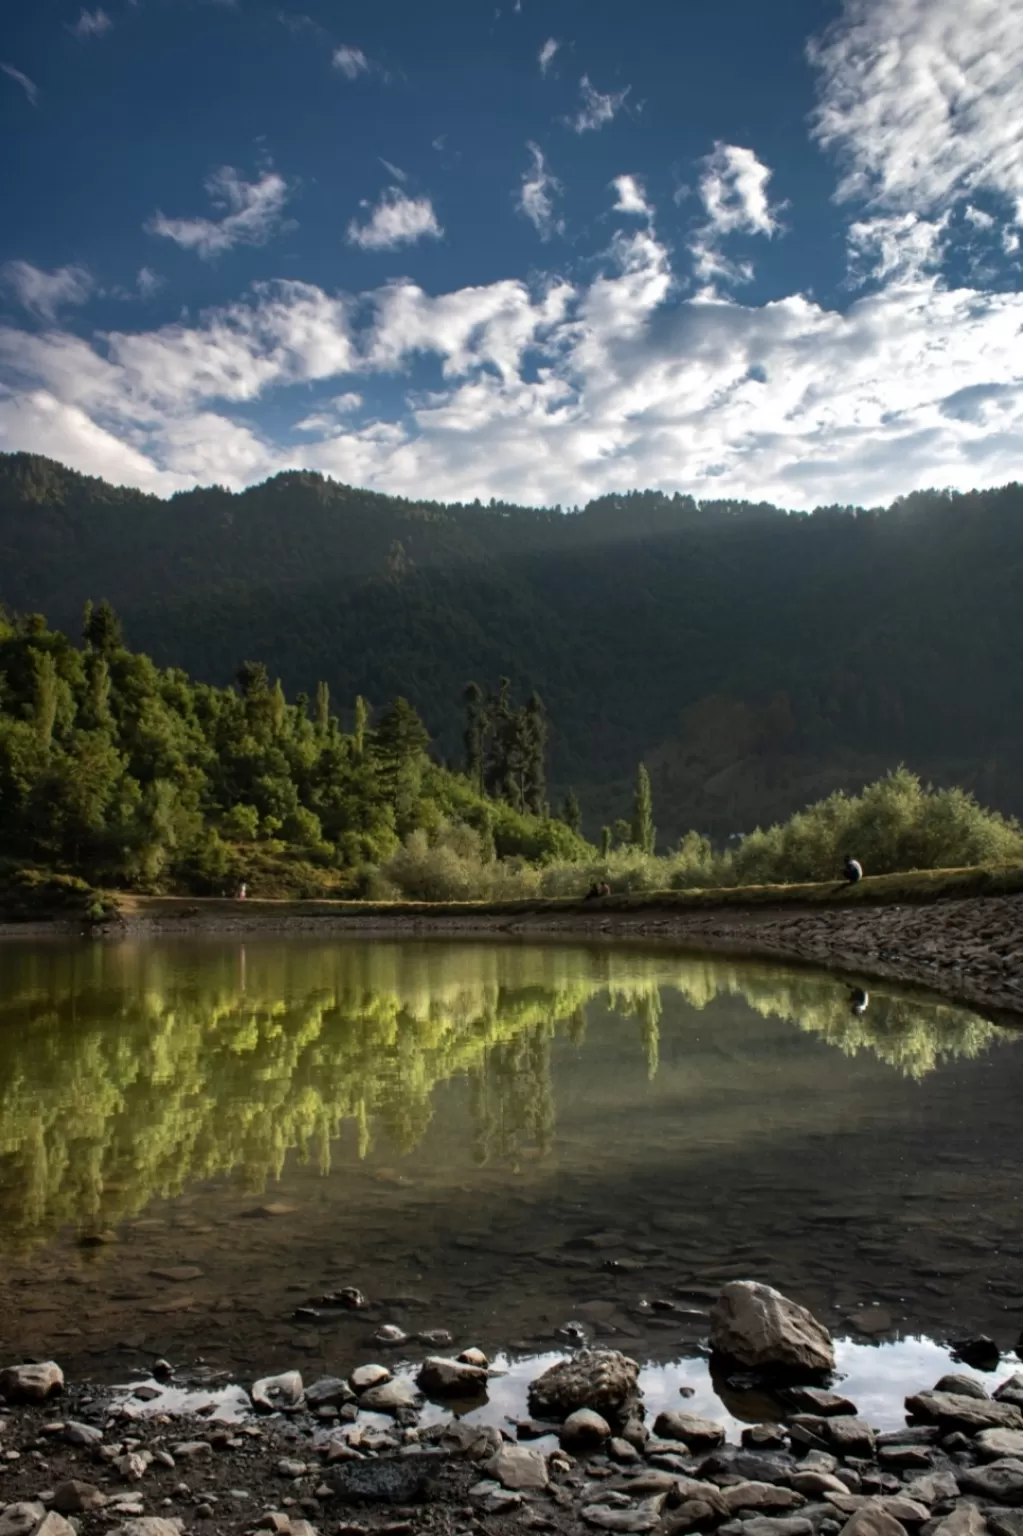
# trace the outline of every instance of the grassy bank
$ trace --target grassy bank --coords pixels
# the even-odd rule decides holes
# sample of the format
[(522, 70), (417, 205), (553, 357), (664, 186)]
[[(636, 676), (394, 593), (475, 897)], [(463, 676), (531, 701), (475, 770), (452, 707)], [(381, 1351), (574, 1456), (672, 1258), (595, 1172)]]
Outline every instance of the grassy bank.
[(580, 914), (595, 918), (603, 912), (669, 912), (731, 908), (796, 908), (821, 905), (922, 904), (939, 900), (1008, 895), (1023, 892), (1023, 865), (920, 871), (869, 877), (854, 885), (838, 882), (754, 885), (725, 888), (620, 893), (590, 901), (573, 898), (539, 898), (493, 902), (380, 902), (320, 900), (247, 900), (244, 904), (232, 899), (141, 896), (107, 893), (106, 900), (127, 918), (257, 918), (263, 914), (272, 919), (287, 913), (306, 917), (379, 919), (383, 922), (468, 916), (517, 918), (535, 915)]

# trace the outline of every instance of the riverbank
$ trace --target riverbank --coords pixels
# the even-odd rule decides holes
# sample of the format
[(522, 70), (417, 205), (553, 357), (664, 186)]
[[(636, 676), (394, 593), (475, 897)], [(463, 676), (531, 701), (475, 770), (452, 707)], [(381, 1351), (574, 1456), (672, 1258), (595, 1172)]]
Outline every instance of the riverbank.
[[(953, 1000), (1010, 1020), (1023, 1014), (1023, 868), (926, 871), (868, 878), (853, 887), (841, 883), (615, 895), (591, 901), (565, 900), (451, 904), (248, 900), (105, 893), (106, 916), (87, 925), (97, 937), (164, 935), (330, 935), (553, 938), (668, 941), (682, 948), (796, 962), (836, 971), (861, 985), (875, 979), (926, 986)], [(81, 932), (84, 920), (60, 909), (34, 921), (0, 924), (0, 937)]]
[[(700, 1395), (702, 1359), (683, 1360), (654, 1393), (636, 1361), (612, 1347), (569, 1349), (510, 1368), (471, 1347), (460, 1351), (443, 1331), (397, 1339), (394, 1327), (377, 1329), (375, 1358), (307, 1383), (296, 1369), (243, 1384), (202, 1367), (154, 1359), (122, 1386), (66, 1381), (55, 1361), (12, 1365), (0, 1373), (0, 1533), (5, 1536), (181, 1536), (197, 1531), (223, 1536), (267, 1530), (286, 1536), (467, 1536), (471, 1532), (657, 1532), (661, 1536), (911, 1536), (1019, 1536), (1023, 1526), (1023, 1383), (1018, 1354), (1002, 1358), (989, 1340), (968, 1340), (928, 1379), (902, 1382), (896, 1411), (861, 1411), (842, 1378), (834, 1339), (807, 1309), (755, 1281), (727, 1284), (709, 1313), (707, 1341), (717, 1396)], [(361, 1293), (344, 1291), (317, 1303), (359, 1309)]]

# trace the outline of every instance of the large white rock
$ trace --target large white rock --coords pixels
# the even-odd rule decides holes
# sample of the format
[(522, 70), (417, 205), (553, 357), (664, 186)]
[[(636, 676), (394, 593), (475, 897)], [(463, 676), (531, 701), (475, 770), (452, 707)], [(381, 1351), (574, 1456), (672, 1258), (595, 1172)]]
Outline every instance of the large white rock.
[(750, 1367), (777, 1367), (817, 1372), (833, 1369), (835, 1360), (833, 1344), (828, 1330), (805, 1308), (790, 1300), (771, 1287), (754, 1281), (736, 1281), (724, 1287), (710, 1313), (710, 1340), (712, 1348)]
[(62, 1391), (64, 1383), (63, 1371), (55, 1361), (21, 1364), (8, 1367), (0, 1372), (0, 1396), (10, 1402), (42, 1402), (52, 1394)]

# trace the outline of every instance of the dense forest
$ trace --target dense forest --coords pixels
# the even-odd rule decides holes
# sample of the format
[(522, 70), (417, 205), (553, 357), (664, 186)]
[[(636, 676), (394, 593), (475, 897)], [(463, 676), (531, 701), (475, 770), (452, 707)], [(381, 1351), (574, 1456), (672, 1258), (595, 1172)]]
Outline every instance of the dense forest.
[(935, 783), (961, 783), (1004, 811), (1023, 813), (1023, 486), (969, 494), (920, 493), (885, 509), (822, 508), (808, 516), (757, 505), (642, 493), (603, 498), (576, 512), (408, 501), (349, 488), (312, 473), (288, 473), (237, 495), (213, 486), (164, 500), (76, 474), (42, 457), (0, 454), (0, 601), (76, 632), (86, 598), (111, 600), (134, 646), (211, 684), (228, 685), (243, 657), (259, 657), (291, 697), (325, 680), (347, 731), (358, 694), (378, 709), (400, 694), (419, 711), (446, 761), (461, 762), (465, 680), (509, 677), (516, 696), (538, 690), (550, 711), (552, 799), (576, 789), (587, 836), (629, 812), (632, 778), (640, 758), (650, 766), (660, 836), (672, 840), (692, 825), (718, 840), (782, 816), (836, 788), (853, 789), (901, 761)]

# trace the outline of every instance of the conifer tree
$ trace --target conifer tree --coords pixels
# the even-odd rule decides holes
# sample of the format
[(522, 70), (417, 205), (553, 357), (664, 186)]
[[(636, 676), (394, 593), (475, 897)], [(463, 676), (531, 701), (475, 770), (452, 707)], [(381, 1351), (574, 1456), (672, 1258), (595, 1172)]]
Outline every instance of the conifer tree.
[(365, 754), (366, 738), (369, 716), (369, 709), (365, 699), (360, 695), (355, 699), (354, 712), (353, 737), (354, 754), (357, 761), (362, 761)]
[(56, 666), (53, 655), (48, 651), (32, 651), (34, 667), (34, 691), (33, 712), (36, 731), (40, 746), (48, 753), (51, 744), (57, 708), (58, 682)]
[(656, 833), (653, 823), (653, 811), (650, 779), (645, 764), (639, 763), (637, 771), (631, 827), (631, 842), (643, 852), (649, 854), (653, 854), (656, 837)]
[(322, 736), (327, 733), (330, 715), (330, 694), (329, 685), (324, 681), (319, 681), (316, 688), (315, 709), (315, 719), (317, 732)]
[(482, 691), (476, 682), (472, 681), (466, 686), (463, 697), (466, 708), (466, 726), (463, 738), (465, 749), (465, 772), (473, 786), (481, 796), (485, 793), (485, 756), (488, 724), (486, 702)]
[(577, 834), (581, 834), (581, 811), (578, 799), (573, 789), (570, 788), (565, 797), (563, 802), (561, 819), (568, 826), (570, 830)]

